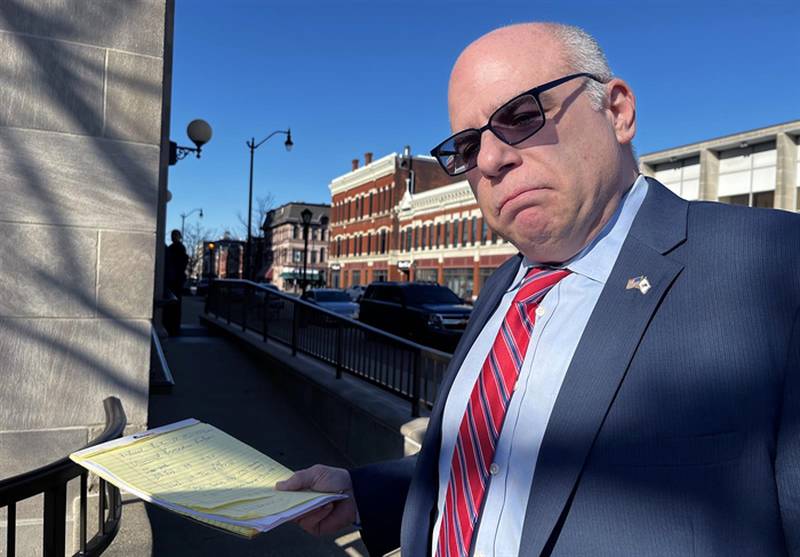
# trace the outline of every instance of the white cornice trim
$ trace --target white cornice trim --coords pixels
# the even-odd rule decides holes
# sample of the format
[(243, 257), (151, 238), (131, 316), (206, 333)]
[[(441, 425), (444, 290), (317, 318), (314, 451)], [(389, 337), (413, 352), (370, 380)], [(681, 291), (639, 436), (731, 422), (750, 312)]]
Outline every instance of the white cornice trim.
[(476, 202), (468, 182), (465, 180), (456, 183), (413, 195), (410, 200), (410, 209), (400, 212), (400, 219), (404, 221), (426, 214), (433, 212), (438, 212), (443, 210), (463, 208), (465, 206)]
[(330, 182), (329, 187), (332, 196), (394, 172), (395, 168), (395, 160), (398, 154), (393, 152), (367, 165), (335, 178)]

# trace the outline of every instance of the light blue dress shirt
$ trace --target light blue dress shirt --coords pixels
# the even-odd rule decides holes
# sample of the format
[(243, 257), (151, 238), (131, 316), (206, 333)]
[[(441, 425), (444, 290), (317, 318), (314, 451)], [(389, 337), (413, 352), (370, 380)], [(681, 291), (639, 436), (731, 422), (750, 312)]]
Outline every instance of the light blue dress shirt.
[[(534, 328), (498, 441), (473, 551), (475, 556), (513, 557), (518, 555), (525, 515), (539, 451), (551, 413), (564, 378), (585, 327), (615, 263), (631, 225), (647, 192), (648, 184), (640, 175), (622, 200), (614, 215), (595, 239), (571, 260), (562, 265), (572, 272), (547, 293), (538, 309)], [(442, 425), (442, 443), (439, 464), (438, 515), (433, 532), (432, 556), (436, 554), (439, 532), (456, 436), (473, 387), (503, 320), (526, 272), (535, 262), (524, 258), (514, 280), (466, 356), (450, 390), (444, 410)]]

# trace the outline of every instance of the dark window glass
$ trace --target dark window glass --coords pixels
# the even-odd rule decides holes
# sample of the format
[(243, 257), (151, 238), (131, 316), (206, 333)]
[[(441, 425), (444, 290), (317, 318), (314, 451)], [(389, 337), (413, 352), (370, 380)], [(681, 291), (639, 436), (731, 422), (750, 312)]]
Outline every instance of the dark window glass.
[(373, 192), (370, 192), (369, 196), (369, 200), (368, 211), (369, 215), (371, 216), (373, 212)]
[(351, 301), (349, 296), (346, 292), (334, 290), (317, 290), (313, 292), (317, 301), (324, 302), (347, 302)]
[(464, 246), (468, 245), (468, 235), (469, 231), (467, 218), (462, 218), (461, 222), (461, 226), (462, 244)]
[(411, 304), (461, 304), (460, 298), (449, 289), (441, 286), (430, 284), (411, 284), (404, 289), (406, 301)]

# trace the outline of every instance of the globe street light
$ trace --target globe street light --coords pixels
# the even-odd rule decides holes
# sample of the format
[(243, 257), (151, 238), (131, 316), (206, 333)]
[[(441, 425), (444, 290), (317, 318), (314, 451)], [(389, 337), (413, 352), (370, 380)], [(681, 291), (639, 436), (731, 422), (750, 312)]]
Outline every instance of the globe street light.
[(179, 146), (173, 141), (169, 141), (169, 165), (175, 165), (178, 160), (182, 160), (191, 153), (195, 153), (198, 159), (201, 155), (202, 146), (210, 141), (212, 134), (211, 126), (205, 121), (201, 119), (195, 119), (188, 124), (187, 129), (187, 134), (191, 141), (195, 144), (195, 148), (183, 146)]
[(286, 130), (278, 130), (274, 131), (258, 143), (252, 138), (246, 143), (250, 150), (249, 192), (247, 231), (246, 256), (245, 264), (246, 263), (245, 275), (247, 279), (252, 279), (251, 268), (251, 245), (252, 237), (251, 233), (252, 229), (252, 208), (253, 186), (254, 153), (256, 149), (276, 134), (283, 134), (287, 136), (284, 145), (287, 151), (291, 151), (293, 144), (290, 127)]

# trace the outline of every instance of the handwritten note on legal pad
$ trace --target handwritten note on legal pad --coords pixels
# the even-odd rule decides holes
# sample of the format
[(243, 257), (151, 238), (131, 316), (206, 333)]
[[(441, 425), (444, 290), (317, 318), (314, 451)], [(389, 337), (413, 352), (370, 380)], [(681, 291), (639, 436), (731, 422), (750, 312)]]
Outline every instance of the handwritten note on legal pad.
[(291, 477), (292, 471), (265, 455), (210, 425), (191, 419), (92, 447), (70, 455), (72, 460), (122, 489), (145, 500), (212, 526), (250, 537), (333, 500), (342, 499), (343, 495), (313, 492), (287, 492), (274, 490), (275, 482)]

